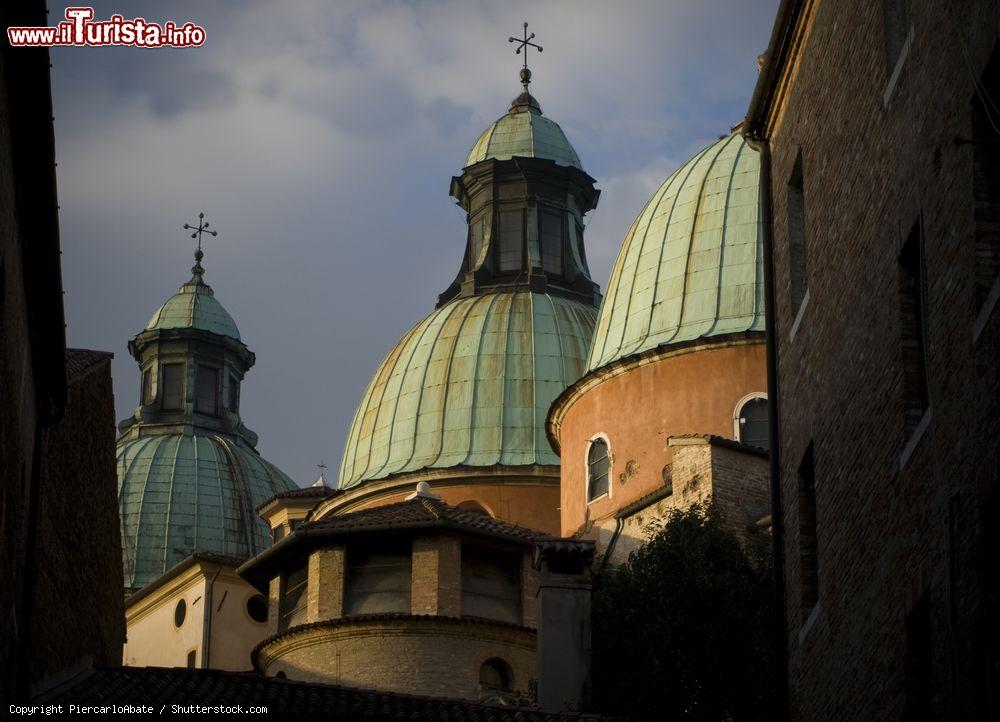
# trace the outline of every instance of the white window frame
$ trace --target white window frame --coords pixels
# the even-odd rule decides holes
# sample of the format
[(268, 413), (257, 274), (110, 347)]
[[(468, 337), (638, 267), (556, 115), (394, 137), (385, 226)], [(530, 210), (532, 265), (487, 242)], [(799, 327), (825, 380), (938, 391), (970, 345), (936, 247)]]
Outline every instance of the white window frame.
[[(584, 499), (587, 506), (597, 501), (604, 499), (610, 500), (612, 497), (614, 474), (614, 456), (611, 442), (606, 433), (598, 432), (589, 438), (584, 450), (584, 468), (585, 472), (584, 485)], [(607, 447), (609, 464), (608, 475), (608, 490), (606, 494), (602, 494), (592, 499), (589, 498), (590, 475), (590, 465), (589, 458), (590, 450), (594, 442), (599, 440), (603, 441)]]
[(746, 395), (739, 400), (734, 408), (733, 419), (734, 439), (743, 444), (740, 425), (741, 412), (744, 406), (751, 401), (758, 399), (762, 399), (767, 400), (767, 396), (766, 392), (753, 392)]

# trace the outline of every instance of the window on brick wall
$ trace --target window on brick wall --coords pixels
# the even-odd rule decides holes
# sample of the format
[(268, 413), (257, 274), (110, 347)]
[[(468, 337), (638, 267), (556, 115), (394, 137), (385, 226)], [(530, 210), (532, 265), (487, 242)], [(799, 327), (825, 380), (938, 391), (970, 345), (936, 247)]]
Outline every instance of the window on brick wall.
[(818, 602), (818, 555), (814, 455), (813, 443), (811, 441), (800, 463), (797, 475), (798, 490), (799, 542), (799, 556), (802, 622), (806, 620)]
[(910, 0), (884, 0), (883, 16), (887, 74), (890, 79), (903, 57), (907, 42), (912, 30), (912, 25), (910, 9)]
[(166, 410), (179, 410), (183, 407), (184, 397), (184, 365), (179, 363), (168, 363), (161, 366), (162, 408)]
[(306, 622), (307, 612), (308, 566), (306, 562), (284, 575), (282, 580), (279, 609), (278, 632)]
[(975, 301), (977, 313), (983, 307), (1000, 274), (1000, 45), (994, 50), (978, 84), (972, 99), (972, 143), (975, 238)]
[(374, 547), (354, 545), (348, 549), (344, 607), (346, 615), (390, 613), (410, 613), (412, 548), (409, 542)]
[(931, 636), (931, 621), (929, 596), (926, 590), (907, 615), (905, 622), (906, 650), (905, 667), (906, 699), (903, 720), (927, 720), (931, 706), (933, 672), (933, 652)]
[(461, 566), (462, 572), (462, 615), (503, 621), (518, 624), (522, 623), (521, 606), (520, 559), (508, 552), (463, 545)]
[(484, 692), (493, 692), (510, 691), (513, 686), (513, 673), (509, 665), (504, 660), (497, 658), (492, 658), (485, 661), (481, 666), (479, 675), (480, 685), (480, 690)]
[(899, 256), (899, 304), (903, 384), (904, 438), (909, 440), (929, 405), (926, 366), (924, 269), (923, 264), (921, 222), (918, 218), (907, 237)]
[(802, 151), (797, 155), (787, 187), (788, 225), (788, 242), (790, 293), (793, 314), (798, 312), (805, 298), (807, 288), (804, 187)]

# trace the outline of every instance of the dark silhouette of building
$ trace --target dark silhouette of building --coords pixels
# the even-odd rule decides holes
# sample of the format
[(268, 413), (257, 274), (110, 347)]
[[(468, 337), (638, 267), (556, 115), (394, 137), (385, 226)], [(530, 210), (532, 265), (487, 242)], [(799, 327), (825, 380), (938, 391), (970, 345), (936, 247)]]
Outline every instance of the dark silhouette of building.
[[(108, 354), (66, 351), (65, 344), (52, 109), (48, 51), (38, 48), (10, 48), (5, 34), (0, 43), (0, 468), (3, 474), (0, 501), (0, 698), (27, 699), (31, 685), (86, 660), (107, 664), (119, 660), (124, 634), (122, 599), (93, 582), (122, 578), (115, 497), (113, 408)], [(2, 25), (47, 25), (45, 2), (5, 3), (0, 11)]]
[(748, 115), (747, 138), (762, 151), (767, 285), (774, 523), (790, 717), (797, 719), (997, 719), (1000, 660), (998, 493), (1000, 413), (1000, 99), (999, 5), (987, 0), (923, 3), (904, 0), (782, 1)]

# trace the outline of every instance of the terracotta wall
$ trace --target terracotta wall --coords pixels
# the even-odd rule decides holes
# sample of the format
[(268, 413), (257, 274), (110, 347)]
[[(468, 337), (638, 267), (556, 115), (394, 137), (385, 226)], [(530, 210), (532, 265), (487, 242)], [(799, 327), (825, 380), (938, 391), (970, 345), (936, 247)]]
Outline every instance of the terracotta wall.
[[(566, 409), (561, 428), (561, 533), (568, 537), (591, 524), (611, 518), (617, 510), (663, 485), (663, 470), (673, 457), (666, 441), (669, 436), (693, 433), (733, 437), (733, 415), (738, 402), (749, 393), (766, 391), (766, 379), (764, 345), (760, 342), (746, 345), (716, 347), (663, 358), (610, 377), (582, 394)], [(597, 434), (604, 434), (610, 442), (612, 460), (610, 497), (586, 504), (587, 473), (586, 458), (590, 440)]]

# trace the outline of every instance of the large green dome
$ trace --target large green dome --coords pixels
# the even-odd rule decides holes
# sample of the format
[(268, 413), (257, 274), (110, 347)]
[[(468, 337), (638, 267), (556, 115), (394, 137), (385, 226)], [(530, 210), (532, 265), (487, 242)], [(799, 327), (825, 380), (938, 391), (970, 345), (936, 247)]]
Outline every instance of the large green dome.
[(528, 292), (504, 292), (453, 299), (412, 328), (382, 361), (360, 402), (349, 432), (340, 471), (340, 488), (349, 488), (369, 480), (430, 468), (506, 465), (559, 464), (544, 431), (549, 405), (567, 386), (582, 375), (596, 312), (592, 306), (556, 295)]
[(582, 170), (580, 159), (558, 124), (543, 116), (539, 105), (531, 95), (526, 92), (513, 101), (508, 113), (489, 126), (481, 135), (472, 148), (466, 160), (466, 168), (487, 159), (508, 160), (514, 157), (531, 157), (552, 160), (558, 165), (571, 166)]
[(220, 434), (176, 434), (145, 435), (119, 444), (117, 450), (119, 494), (126, 588), (138, 589), (156, 578), (195, 551), (207, 551), (243, 558), (257, 554), (269, 546), (268, 528), (255, 513), (256, 507), (277, 493), (298, 487), (284, 473), (262, 458), (239, 437)]
[(146, 330), (159, 329), (191, 328), (209, 331), (224, 336), (240, 340), (238, 328), (233, 318), (215, 297), (211, 288), (200, 280), (200, 275), (196, 274), (192, 280), (180, 287), (179, 292), (171, 297), (159, 308), (155, 311), (146, 326)]
[(764, 331), (763, 276), (759, 182), (759, 157), (736, 132), (709, 146), (670, 176), (649, 200), (626, 235), (612, 273), (600, 312), (588, 362), (588, 370), (594, 370), (622, 358), (665, 345), (734, 333)]

